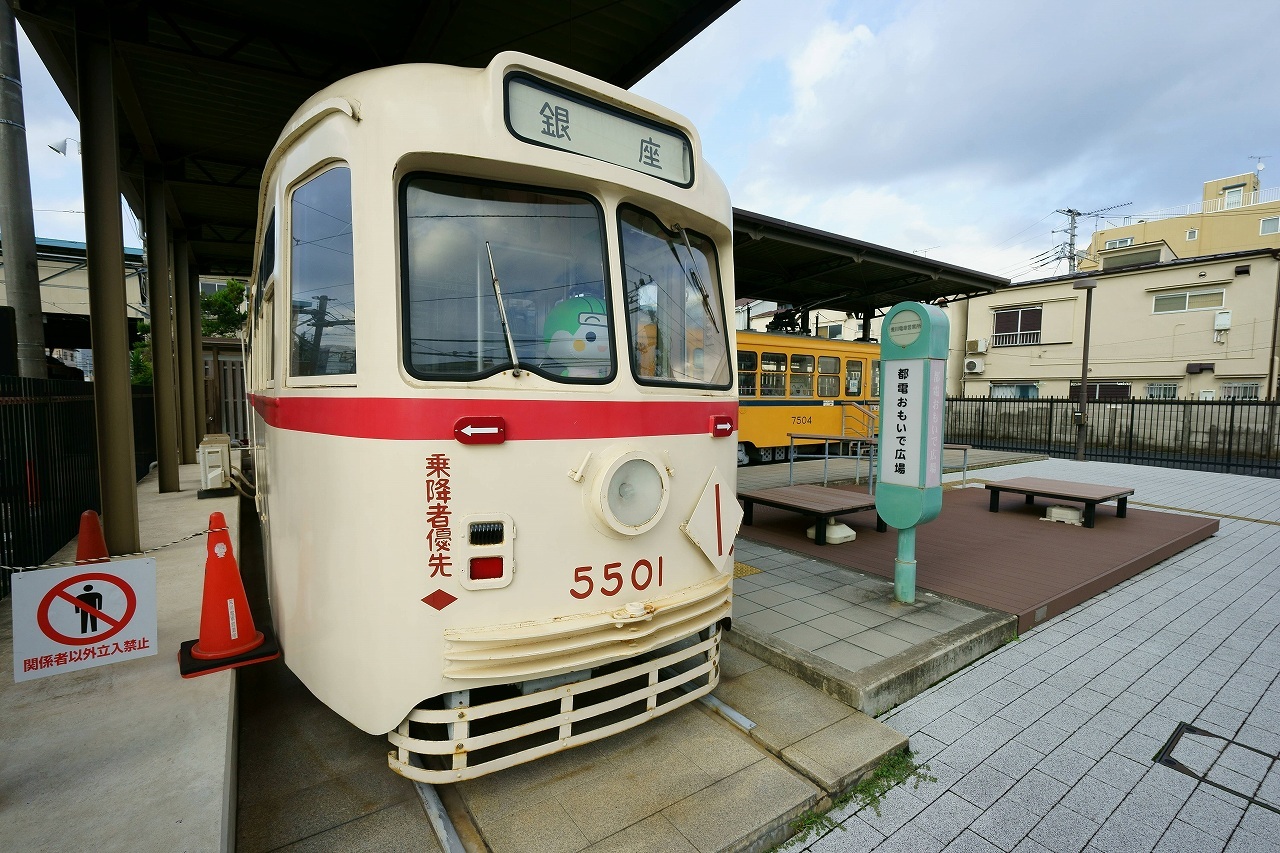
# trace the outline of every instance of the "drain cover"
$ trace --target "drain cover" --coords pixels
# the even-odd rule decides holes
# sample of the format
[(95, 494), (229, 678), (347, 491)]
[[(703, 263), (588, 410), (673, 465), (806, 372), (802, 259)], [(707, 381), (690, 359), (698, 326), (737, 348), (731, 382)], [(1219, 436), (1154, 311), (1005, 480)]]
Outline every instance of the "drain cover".
[[(1266, 778), (1274, 768), (1280, 756), (1268, 753), (1218, 734), (1181, 721), (1162, 748), (1153, 758), (1154, 762), (1184, 774), (1201, 782), (1238, 797), (1253, 805), (1280, 814), (1280, 807), (1258, 800), (1256, 796)], [(1262, 760), (1254, 759), (1252, 764), (1261, 771), (1251, 794), (1220, 783), (1208, 777), (1212, 774), (1220, 761), (1234, 748), (1247, 754), (1259, 756)], [(1203, 773), (1199, 773), (1172, 756), (1174, 751), (1185, 736), (1210, 739), (1223, 742), (1224, 746), (1209, 762)], [(1235, 767), (1223, 767), (1231, 771), (1230, 775), (1250, 782), (1253, 773), (1245, 774), (1240, 770), (1241, 764), (1237, 763)]]

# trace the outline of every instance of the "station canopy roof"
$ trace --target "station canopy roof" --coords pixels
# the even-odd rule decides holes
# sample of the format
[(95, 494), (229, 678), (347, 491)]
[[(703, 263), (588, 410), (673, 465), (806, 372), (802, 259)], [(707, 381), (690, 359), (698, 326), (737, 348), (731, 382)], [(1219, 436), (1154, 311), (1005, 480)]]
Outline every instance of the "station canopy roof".
[(735, 4), (736, 0), (373, 0), (357, 3), (333, 0), (15, 0), (16, 16), (72, 108), (76, 109), (75, 24), (77, 6), (106, 8), (114, 51), (122, 191), (136, 212), (142, 209), (144, 166), (162, 163), (172, 227), (184, 230), (202, 275), (246, 275), (251, 267), (258, 186), (270, 151), (286, 121), (304, 100), (333, 81), (375, 67), (420, 61), (483, 68), (499, 51), (516, 50), (536, 55), (628, 89)]
[(770, 301), (807, 311), (822, 308), (875, 316), (901, 301), (937, 303), (995, 291), (1010, 284), (1008, 279), (929, 259), (929, 258), (806, 227), (736, 208), (734, 212), (734, 265), (737, 298)]
[[(628, 89), (734, 5), (736, 0), (377, 0), (361, 3), (313, 0), (17, 0), (14, 12), (69, 103), (76, 106), (75, 27), (77, 6), (105, 8), (114, 51), (122, 193), (136, 212), (141, 212), (145, 166), (160, 163), (166, 183), (166, 201), (172, 228), (184, 230), (201, 275), (246, 276), (251, 269), (258, 189), (264, 165), (284, 123), (304, 100), (331, 82), (369, 68), (419, 61), (483, 68), (498, 51), (515, 50), (537, 55)], [(1007, 280), (747, 212), (736, 211), (735, 240), (738, 297), (859, 312), (880, 310), (903, 300), (925, 301), (993, 290)]]

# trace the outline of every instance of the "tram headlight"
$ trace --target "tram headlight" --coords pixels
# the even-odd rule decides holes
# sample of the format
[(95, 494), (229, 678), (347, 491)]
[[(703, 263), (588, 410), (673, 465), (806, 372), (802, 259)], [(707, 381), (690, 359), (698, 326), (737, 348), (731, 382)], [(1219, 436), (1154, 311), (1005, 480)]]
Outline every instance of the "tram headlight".
[(597, 478), (594, 493), (594, 508), (600, 518), (610, 530), (626, 535), (636, 535), (651, 529), (662, 517), (669, 498), (669, 483), (666, 469), (657, 459), (642, 451), (629, 451), (617, 455), (604, 466)]

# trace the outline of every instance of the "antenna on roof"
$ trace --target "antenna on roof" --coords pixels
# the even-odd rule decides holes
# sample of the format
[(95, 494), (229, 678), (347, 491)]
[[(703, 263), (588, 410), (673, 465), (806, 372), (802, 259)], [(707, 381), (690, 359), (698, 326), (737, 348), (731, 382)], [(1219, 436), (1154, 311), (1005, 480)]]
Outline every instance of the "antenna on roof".
[(1265, 169), (1265, 165), (1262, 161), (1273, 155), (1250, 155), (1249, 159), (1257, 161), (1254, 168), (1259, 172), (1263, 171)]

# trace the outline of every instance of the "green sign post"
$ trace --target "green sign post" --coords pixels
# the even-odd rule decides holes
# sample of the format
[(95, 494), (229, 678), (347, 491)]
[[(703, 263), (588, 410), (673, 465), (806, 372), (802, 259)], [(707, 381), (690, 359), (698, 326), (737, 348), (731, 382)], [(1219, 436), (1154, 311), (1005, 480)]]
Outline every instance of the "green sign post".
[(936, 518), (942, 507), (942, 457), (946, 364), (950, 322), (938, 307), (908, 301), (894, 306), (883, 319), (881, 342), (881, 388), (878, 484), (876, 492), (876, 510), (885, 523), (898, 530), (898, 553), (895, 563), (895, 598), (902, 603), (914, 603), (916, 568), (915, 554), (916, 526)]

